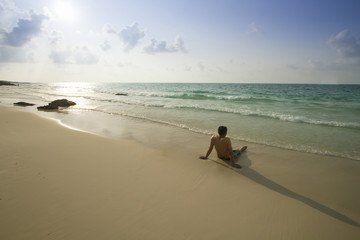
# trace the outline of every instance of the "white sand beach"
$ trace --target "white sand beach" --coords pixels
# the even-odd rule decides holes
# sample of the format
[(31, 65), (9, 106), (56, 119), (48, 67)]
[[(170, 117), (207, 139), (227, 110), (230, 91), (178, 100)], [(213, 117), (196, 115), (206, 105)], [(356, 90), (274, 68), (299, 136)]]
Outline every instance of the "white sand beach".
[(152, 147), (133, 141), (108, 138), (67, 128), (55, 121), (43, 118), (33, 113), (16, 111), (12, 108), (0, 107), (0, 239), (8, 240), (27, 239), (167, 239), (346, 239), (360, 239), (360, 161), (279, 149), (248, 143), (249, 149), (237, 160), (244, 167), (239, 170), (232, 169), (212, 153), (209, 160), (201, 160), (197, 157), (206, 151), (208, 140), (205, 136), (189, 135), (189, 148)]

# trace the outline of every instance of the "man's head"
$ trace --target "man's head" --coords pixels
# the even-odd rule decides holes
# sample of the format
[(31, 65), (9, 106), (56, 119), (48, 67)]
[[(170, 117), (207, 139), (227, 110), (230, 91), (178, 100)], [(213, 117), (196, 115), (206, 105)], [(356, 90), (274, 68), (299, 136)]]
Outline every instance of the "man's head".
[(221, 136), (225, 136), (227, 133), (227, 127), (223, 126), (219, 126), (218, 130), (218, 134)]

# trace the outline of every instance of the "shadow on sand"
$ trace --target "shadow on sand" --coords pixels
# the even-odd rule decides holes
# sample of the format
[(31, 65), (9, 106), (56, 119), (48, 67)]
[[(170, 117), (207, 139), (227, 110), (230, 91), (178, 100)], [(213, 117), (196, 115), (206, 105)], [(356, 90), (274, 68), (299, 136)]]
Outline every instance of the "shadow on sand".
[(220, 165), (230, 169), (235, 172), (248, 178), (255, 182), (264, 186), (271, 190), (272, 190), (281, 194), (299, 201), (325, 214), (343, 222), (354, 226), (359, 227), (360, 226), (357, 222), (346, 216), (336, 211), (309, 198), (296, 193), (265, 177), (256, 171), (250, 168), (251, 162), (247, 156), (245, 151), (238, 159), (243, 168), (241, 169), (236, 169), (231, 166), (229, 161), (219, 161), (208, 159)]

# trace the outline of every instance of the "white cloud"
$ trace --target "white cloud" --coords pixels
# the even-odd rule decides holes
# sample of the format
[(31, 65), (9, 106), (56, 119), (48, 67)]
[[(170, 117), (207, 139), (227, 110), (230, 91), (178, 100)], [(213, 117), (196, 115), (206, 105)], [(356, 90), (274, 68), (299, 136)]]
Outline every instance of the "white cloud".
[(147, 53), (151, 54), (154, 53), (161, 53), (180, 52), (186, 52), (185, 48), (184, 47), (184, 41), (179, 37), (177, 37), (174, 44), (169, 46), (168, 45), (166, 42), (167, 41), (161, 41), (159, 42), (155, 39), (151, 39), (151, 43), (144, 47), (144, 52)]
[(16, 62), (20, 63), (27, 62), (28, 58), (25, 50), (19, 48), (7, 47), (0, 47), (0, 62)]
[(51, 46), (57, 48), (55, 47), (60, 47), (62, 43), (63, 39), (63, 34), (61, 32), (53, 30), (49, 35), (48, 38), (49, 41)]
[(360, 63), (360, 40), (353, 36), (351, 34), (349, 30), (343, 30), (336, 35), (329, 38), (327, 44), (333, 48), (337, 52), (339, 57), (335, 59), (309, 59), (307, 63), (309, 68), (313, 70), (322, 71), (351, 71), (359, 69)]
[(188, 51), (186, 50), (185, 50), (184, 46), (184, 42), (182, 38), (179, 36), (177, 38), (176, 36), (175, 45), (175, 46), (177, 50), (185, 53)]
[(123, 42), (125, 46), (124, 51), (129, 51), (133, 49), (134, 47), (138, 45), (139, 41), (145, 37), (145, 33), (144, 31), (139, 29), (138, 24), (139, 23), (134, 23), (133, 25), (125, 27), (118, 32), (111, 24), (106, 24), (103, 29), (103, 31), (107, 34), (113, 35), (117, 35), (122, 42)]
[(358, 69), (359, 69), (359, 65), (360, 63), (359, 59), (338, 59), (335, 61), (325, 61), (317, 59), (309, 59), (308, 61), (308, 65), (312, 70), (325, 71), (352, 71)]
[(60, 50), (52, 50), (49, 56), (49, 57), (54, 63), (63, 64), (97, 64), (99, 61), (99, 56), (96, 55), (92, 53), (88, 47), (84, 46), (77, 46), (72, 50), (68, 49), (59, 51)]
[[(128, 52), (134, 48), (139, 45), (139, 43), (146, 35), (144, 31), (140, 29), (138, 23), (134, 23), (133, 25), (126, 26), (118, 32), (111, 24), (106, 24), (103, 29), (103, 32), (110, 35), (118, 36), (119, 38), (125, 45), (124, 50)], [(187, 52), (184, 46), (184, 42), (182, 38), (178, 36), (173, 44), (169, 44), (165, 41), (159, 41), (154, 38), (152, 38), (148, 44), (143, 48), (144, 53), (152, 54), (155, 53), (165, 53), (178, 52), (182, 52), (186, 53)], [(100, 46), (103, 51), (109, 50), (111, 46), (110, 46), (109, 42), (105, 40)]]
[(103, 29), (103, 33), (104, 32), (108, 34), (113, 34), (117, 35), (117, 33), (113, 26), (110, 24), (106, 24)]
[(23, 11), (22, 11), (16, 7), (13, 1), (9, 0), (4, 0), (0, 1), (0, 29), (7, 29), (11, 27), (17, 23), (17, 21), (22, 14), (23, 16)]
[(70, 63), (68, 60), (70, 58), (71, 54), (70, 52), (66, 50), (60, 51), (52, 50), (49, 56), (50, 59), (55, 63), (61, 64)]
[(121, 30), (118, 34), (119, 38), (124, 42), (125, 46), (125, 50), (128, 51), (134, 48), (138, 43), (141, 39), (145, 37), (145, 32), (140, 30), (138, 26), (138, 23), (135, 23), (131, 26), (127, 26)]
[(337, 51), (340, 56), (346, 58), (359, 58), (360, 56), (360, 40), (351, 35), (349, 30), (344, 30), (340, 32), (335, 36), (331, 37), (328, 41), (328, 44)]
[(175, 50), (174, 48), (170, 47), (168, 47), (166, 42), (164, 41), (159, 42), (155, 39), (151, 39), (151, 43), (146, 46), (145, 45), (144, 52), (148, 53), (165, 52), (174, 52)]
[(74, 53), (74, 55), (75, 63), (80, 64), (97, 64), (99, 60), (99, 57), (91, 52), (86, 46), (81, 46), (83, 47), (76, 47)]
[(252, 22), (250, 25), (250, 30), (244, 35), (249, 36), (259, 35), (262, 34), (262, 30), (259, 28), (258, 27), (255, 22)]
[(111, 47), (110, 43), (106, 40), (104, 42), (100, 44), (100, 48), (104, 51), (107, 51), (111, 49)]
[(4, 7), (2, 2), (0, 2), (0, 16), (4, 16), (6, 14), (5, 7)]
[(1, 43), (8, 46), (19, 47), (23, 46), (30, 41), (34, 37), (40, 34), (41, 32), (41, 28), (44, 21), (45, 20), (49, 18), (45, 15), (32, 12), (31, 15), (30, 19), (19, 19), (16, 27), (15, 27), (9, 32), (3, 29), (0, 32), (1, 39)]
[(310, 69), (317, 70), (325, 70), (326, 68), (324, 62), (320, 60), (316, 59), (310, 59), (308, 60), (308, 64), (310, 68)]

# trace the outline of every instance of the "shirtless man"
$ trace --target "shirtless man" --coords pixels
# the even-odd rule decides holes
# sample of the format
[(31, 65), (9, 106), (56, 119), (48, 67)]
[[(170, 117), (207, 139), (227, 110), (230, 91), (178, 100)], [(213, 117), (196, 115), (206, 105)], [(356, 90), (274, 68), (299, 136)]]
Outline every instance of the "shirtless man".
[(218, 131), (219, 135), (212, 135), (211, 140), (209, 148), (205, 156), (200, 156), (201, 159), (207, 159), (211, 152), (212, 152), (214, 145), (219, 158), (225, 160), (231, 160), (232, 166), (238, 168), (242, 168), (239, 164), (235, 163), (235, 157), (247, 149), (247, 146), (245, 146), (240, 149), (233, 150), (232, 148), (231, 141), (228, 137), (226, 137), (227, 132), (227, 128), (224, 126), (219, 126)]

